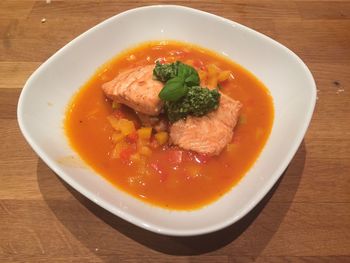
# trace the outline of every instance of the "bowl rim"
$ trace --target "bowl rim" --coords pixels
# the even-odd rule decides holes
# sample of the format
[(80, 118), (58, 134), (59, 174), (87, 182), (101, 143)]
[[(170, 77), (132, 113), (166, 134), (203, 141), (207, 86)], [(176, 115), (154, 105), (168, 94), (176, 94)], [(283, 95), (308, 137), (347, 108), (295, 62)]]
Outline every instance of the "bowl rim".
[[(217, 231), (235, 223), (249, 213), (266, 195), (272, 188), (281, 176), (296, 153), (301, 143), (310, 124), (315, 107), (316, 101), (316, 84), (311, 72), (302, 60), (292, 51), (275, 40), (265, 35), (246, 26), (217, 15), (197, 9), (179, 5), (165, 5), (152, 5), (133, 8), (117, 14), (99, 23), (81, 34), (62, 47), (44, 62), (33, 72), (24, 85), (19, 98), (17, 108), (17, 118), (20, 130), (28, 143), (40, 158), (60, 177), (69, 185), (74, 189), (99, 206), (127, 221), (135, 225), (150, 231), (160, 234), (172, 236), (190, 236), (206, 234)], [(61, 56), (64, 51), (88, 34), (96, 30), (101, 26), (106, 24), (117, 18), (129, 15), (136, 12), (145, 11), (151, 9), (163, 9), (161, 8), (175, 9), (179, 11), (188, 11), (207, 16), (240, 28), (241, 29), (255, 34), (284, 50), (297, 61), (300, 66), (302, 66), (307, 76), (308, 81), (311, 88), (311, 97), (307, 111), (304, 113), (306, 118), (299, 130), (293, 144), (288, 150), (284, 159), (279, 165), (275, 172), (264, 183), (262, 188), (252, 200), (244, 206), (240, 213), (233, 217), (228, 217), (227, 219), (200, 229), (190, 230), (175, 230), (170, 228), (162, 227), (149, 223), (146, 223), (141, 219), (119, 209), (101, 199), (97, 198), (94, 193), (86, 189), (60, 169), (44, 152), (37, 144), (26, 129), (24, 122), (24, 110), (23, 102), (25, 98), (30, 90), (28, 88), (42, 70), (57, 57)], [(171, 211), (176, 213), (177, 211)]]

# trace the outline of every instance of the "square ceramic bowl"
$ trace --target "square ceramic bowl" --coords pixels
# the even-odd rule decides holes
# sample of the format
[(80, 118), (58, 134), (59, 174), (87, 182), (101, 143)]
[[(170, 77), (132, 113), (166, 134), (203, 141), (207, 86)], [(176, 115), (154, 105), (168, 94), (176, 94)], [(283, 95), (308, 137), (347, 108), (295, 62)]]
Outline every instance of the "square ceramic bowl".
[[(179, 6), (169, 6), (165, 5), (137, 8), (117, 15), (103, 22), (84, 33), (65, 46), (39, 67), (26, 82), (20, 97), (18, 107), (18, 119), (21, 130), (27, 141), (44, 162), (59, 176), (75, 189), (97, 204), (114, 214), (138, 226), (158, 233), (177, 236), (186, 236), (208, 233), (225, 227), (237, 221), (245, 215), (262, 199), (275, 183), (289, 163), (299, 146), (307, 129), (315, 106), (316, 90), (314, 79), (305, 64), (294, 53), (270, 38), (242, 25), (214, 15), (197, 10)], [(227, 56), (253, 73), (267, 86), (273, 98), (275, 111), (275, 117), (271, 134), (258, 160), (240, 182), (219, 200), (201, 209), (192, 211), (171, 211), (149, 205), (121, 191), (97, 174), (85, 164), (69, 145), (63, 129), (63, 120), (67, 106), (74, 93), (93, 75), (97, 68), (123, 50), (142, 41), (170, 39), (194, 43)]]

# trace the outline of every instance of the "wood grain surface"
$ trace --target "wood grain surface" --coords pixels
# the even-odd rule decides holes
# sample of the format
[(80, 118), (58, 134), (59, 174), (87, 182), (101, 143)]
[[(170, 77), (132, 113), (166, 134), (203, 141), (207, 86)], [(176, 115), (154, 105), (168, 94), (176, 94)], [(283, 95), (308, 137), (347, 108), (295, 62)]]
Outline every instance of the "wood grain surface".
[[(0, 5), (0, 225), (0, 262), (350, 262), (350, 1), (273, 1), (245, 0), (212, 2), (203, 0), (187, 1), (103, 1), (93, 0), (65, 1), (1, 0)], [(318, 93), (317, 106), (309, 129), (293, 160), (280, 180), (259, 205), (239, 222), (219, 232), (197, 237), (179, 238), (157, 235), (133, 226), (95, 205), (61, 181), (31, 149), (20, 133), (16, 117), (17, 102), (23, 85), (32, 72), (51, 55), (71, 40), (86, 30), (109, 17), (131, 8), (158, 3), (168, 3), (185, 5), (211, 12), (251, 27), (277, 40), (297, 53), (309, 67), (317, 81)]]

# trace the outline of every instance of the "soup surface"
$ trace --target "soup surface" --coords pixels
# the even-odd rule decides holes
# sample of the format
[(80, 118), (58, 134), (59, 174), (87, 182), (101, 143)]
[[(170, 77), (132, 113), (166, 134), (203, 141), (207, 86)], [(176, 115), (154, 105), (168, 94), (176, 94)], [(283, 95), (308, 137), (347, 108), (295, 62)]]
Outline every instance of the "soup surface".
[[(191, 44), (172, 41), (153, 41), (144, 43), (123, 52), (100, 68), (73, 98), (66, 113), (65, 124), (65, 130), (71, 146), (77, 151), (83, 160), (99, 174), (120, 189), (151, 204), (170, 209), (185, 210), (197, 209), (216, 200), (232, 188), (244, 175), (257, 159), (265, 144), (270, 133), (274, 116), (272, 99), (266, 87), (255, 77), (249, 72), (237, 64), (209, 50)], [(112, 157), (115, 146), (113, 139), (114, 130), (109, 121), (109, 116), (121, 115), (125, 118), (133, 121), (138, 129), (141, 125), (139, 119), (133, 110), (125, 106), (113, 107), (112, 102), (106, 98), (101, 88), (103, 84), (113, 79), (119, 73), (132, 67), (153, 64), (157, 61), (170, 62), (180, 61), (191, 65), (200, 71), (201, 82), (210, 85), (217, 82), (221, 71), (230, 75), (218, 84), (221, 92), (242, 103), (239, 115), (239, 119), (234, 131), (233, 139), (218, 156), (204, 156), (172, 146), (152, 147), (150, 153), (138, 160), (125, 160)], [(212, 74), (213, 68), (217, 71), (215, 79), (207, 77)]]

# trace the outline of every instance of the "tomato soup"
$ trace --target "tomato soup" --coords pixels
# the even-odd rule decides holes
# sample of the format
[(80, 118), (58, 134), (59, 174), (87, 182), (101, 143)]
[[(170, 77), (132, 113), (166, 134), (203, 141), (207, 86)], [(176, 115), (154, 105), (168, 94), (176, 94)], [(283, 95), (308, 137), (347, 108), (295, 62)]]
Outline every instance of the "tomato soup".
[[(73, 148), (89, 166), (115, 186), (131, 195), (148, 203), (165, 208), (179, 210), (188, 210), (197, 209), (213, 202), (230, 190), (247, 172), (257, 159), (263, 148), (269, 136), (272, 126), (274, 114), (272, 99), (266, 87), (254, 76), (250, 72), (228, 59), (209, 50), (191, 44), (174, 41), (153, 41), (138, 45), (123, 52), (101, 67), (79, 91), (72, 100), (67, 111), (65, 121), (65, 131), (70, 143)], [(101, 86), (111, 80), (119, 73), (131, 67), (154, 64), (156, 60), (170, 62), (179, 61), (192, 64), (194, 67), (204, 69), (200, 77), (204, 79), (208, 65), (212, 65), (221, 70), (230, 72), (230, 77), (218, 85), (221, 92), (242, 103), (238, 122), (234, 130), (233, 139), (219, 155), (206, 158), (173, 146), (153, 148), (149, 155), (140, 162), (126, 162), (120, 159), (112, 158), (112, 154), (114, 145), (112, 141), (113, 131), (108, 118), (114, 111), (111, 101), (104, 96)], [(129, 108), (122, 106), (117, 110), (126, 118), (133, 121), (137, 127), (141, 125), (135, 113)]]

